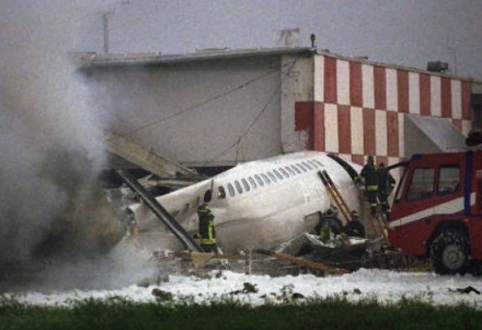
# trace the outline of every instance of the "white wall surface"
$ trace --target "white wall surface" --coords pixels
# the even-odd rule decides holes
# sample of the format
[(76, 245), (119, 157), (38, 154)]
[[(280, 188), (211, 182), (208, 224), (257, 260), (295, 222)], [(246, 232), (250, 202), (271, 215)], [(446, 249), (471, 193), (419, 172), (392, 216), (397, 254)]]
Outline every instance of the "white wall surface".
[(106, 110), (112, 118), (112, 125), (110, 129), (169, 158), (189, 166), (211, 166), (221, 163), (225, 165), (281, 154), (280, 131), (280, 86), (279, 59), (269, 57), (264, 59), (252, 59), (221, 61), (198, 62), (146, 68), (116, 68), (95, 70), (89, 77), (89, 85), (100, 107)]

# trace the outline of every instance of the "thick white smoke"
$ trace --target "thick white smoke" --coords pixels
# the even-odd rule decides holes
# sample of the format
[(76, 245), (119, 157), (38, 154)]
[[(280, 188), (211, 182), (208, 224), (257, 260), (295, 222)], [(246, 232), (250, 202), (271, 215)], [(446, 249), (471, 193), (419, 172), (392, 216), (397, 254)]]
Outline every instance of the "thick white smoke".
[(79, 38), (94, 20), (98, 18), (100, 27), (100, 13), (109, 8), (110, 3), (100, 1), (26, 0), (2, 0), (0, 4), (0, 114), (0, 207), (0, 265), (8, 262), (25, 261), (33, 258), (39, 249), (45, 249), (46, 240), (62, 246), (62, 241), (69, 241), (80, 250), (92, 246), (91, 242), (85, 242), (85, 238), (91, 234), (89, 225), (100, 226), (105, 217), (109, 216), (102, 203), (102, 193), (96, 183), (96, 177), (106, 162), (102, 142), (104, 128), (108, 127), (108, 122), (101, 122), (96, 108), (81, 80), (76, 77), (76, 68), (69, 60), (69, 52), (82, 50)]

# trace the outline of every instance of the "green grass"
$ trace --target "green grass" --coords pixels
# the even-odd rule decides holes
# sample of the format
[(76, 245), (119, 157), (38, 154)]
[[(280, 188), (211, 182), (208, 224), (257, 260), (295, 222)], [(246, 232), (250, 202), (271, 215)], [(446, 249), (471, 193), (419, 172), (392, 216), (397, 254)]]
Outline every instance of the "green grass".
[(199, 304), (194, 304), (190, 301), (178, 303), (138, 303), (119, 298), (108, 301), (90, 300), (75, 303), (69, 307), (51, 307), (29, 306), (10, 299), (0, 300), (0, 329), (67, 329), (71, 330), (80, 329), (133, 329), (137, 330), (148, 329), (309, 329), (409, 329), (482, 329), (482, 311), (463, 305), (438, 307), (412, 299), (404, 299), (396, 305), (380, 305), (376, 300), (356, 302), (350, 302), (341, 296), (322, 299), (311, 299), (302, 303), (288, 302), (282, 304), (253, 307), (233, 301), (222, 301)]

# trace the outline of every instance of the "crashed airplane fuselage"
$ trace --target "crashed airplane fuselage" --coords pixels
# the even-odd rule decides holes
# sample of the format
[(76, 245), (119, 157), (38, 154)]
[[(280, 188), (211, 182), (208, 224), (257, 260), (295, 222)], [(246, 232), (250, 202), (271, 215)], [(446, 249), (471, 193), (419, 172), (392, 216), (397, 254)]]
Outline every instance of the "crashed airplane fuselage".
[[(212, 190), (212, 199), (209, 206), (214, 214), (218, 245), (225, 252), (236, 252), (252, 248), (275, 249), (311, 230), (318, 224), (321, 213), (327, 210), (334, 203), (317, 173), (325, 170), (330, 176), (350, 209), (360, 211), (360, 204), (357, 188), (347, 170), (324, 152), (306, 151), (241, 164), (209, 179), (161, 196), (156, 199), (190, 235), (196, 233), (198, 228), (197, 208), (203, 201), (203, 197), (207, 190)], [(165, 227), (146, 205), (140, 203), (132, 205), (130, 209), (134, 214), (139, 234), (137, 241), (150, 249), (179, 251), (183, 249), (182, 245)], [(360, 165), (350, 164), (352, 172), (359, 172)]]

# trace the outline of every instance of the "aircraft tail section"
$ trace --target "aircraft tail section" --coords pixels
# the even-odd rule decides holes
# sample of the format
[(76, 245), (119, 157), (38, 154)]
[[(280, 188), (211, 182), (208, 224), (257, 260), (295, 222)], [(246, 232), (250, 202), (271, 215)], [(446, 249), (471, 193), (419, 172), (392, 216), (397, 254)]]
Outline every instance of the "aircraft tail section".
[(140, 184), (137, 181), (127, 170), (115, 170), (124, 180), (129, 187), (135, 191), (151, 210), (166, 226), (183, 245), (187, 249), (199, 252), (203, 252), (203, 250), (185, 230), (182, 226), (179, 225), (176, 221), (157, 201), (153, 196), (149, 194), (145, 188)]

